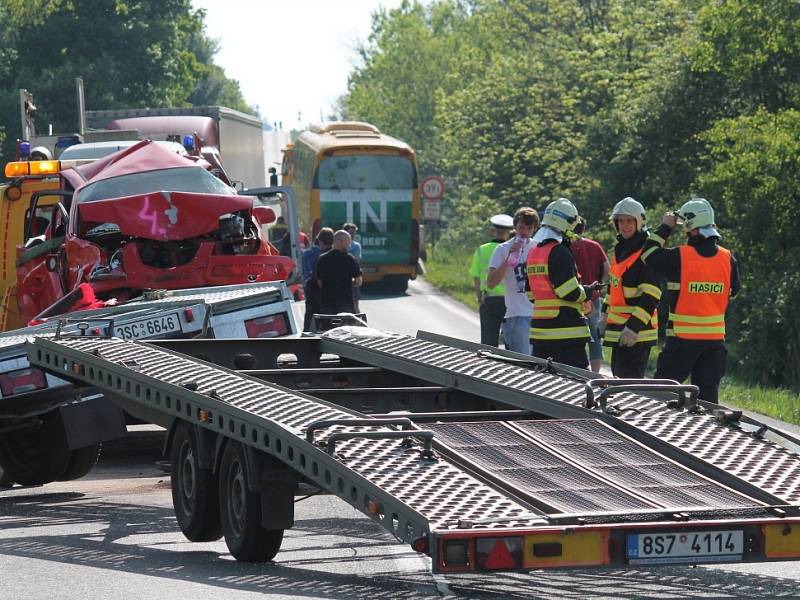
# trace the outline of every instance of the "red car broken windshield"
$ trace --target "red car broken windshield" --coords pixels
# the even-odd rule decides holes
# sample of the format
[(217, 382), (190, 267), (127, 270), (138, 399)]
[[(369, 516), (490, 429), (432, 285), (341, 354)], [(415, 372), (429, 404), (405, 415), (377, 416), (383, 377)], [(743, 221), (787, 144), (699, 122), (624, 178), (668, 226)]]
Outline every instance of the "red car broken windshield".
[(235, 195), (235, 190), (223, 182), (200, 166), (190, 166), (134, 173), (97, 181), (87, 185), (78, 191), (78, 199), (80, 203), (145, 194), (164, 190), (180, 192), (189, 192), (222, 195)]

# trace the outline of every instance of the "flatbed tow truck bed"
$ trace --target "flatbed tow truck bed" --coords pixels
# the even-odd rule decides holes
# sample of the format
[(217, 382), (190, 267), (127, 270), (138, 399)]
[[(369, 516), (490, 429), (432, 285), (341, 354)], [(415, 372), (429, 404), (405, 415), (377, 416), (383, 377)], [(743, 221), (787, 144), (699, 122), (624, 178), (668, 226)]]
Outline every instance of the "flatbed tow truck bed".
[(263, 340), (168, 340), (152, 342), (65, 336), (32, 339), (26, 344), (30, 363), (70, 381), (100, 389), (123, 408), (169, 429), (171, 444), (173, 499), (179, 524), (188, 538), (199, 542), (224, 536), (233, 555), (239, 560), (267, 560), (278, 552), (283, 531), (293, 523), (293, 495), (299, 481), (337, 495), (382, 525), (398, 539), (432, 558), (433, 572), (499, 571), (550, 567), (770, 561), (800, 559), (800, 456), (790, 449), (797, 439), (728, 410), (698, 401), (693, 387), (660, 382), (597, 379), (587, 372), (494, 349), (422, 333), (417, 338), (343, 326), (318, 337)]
[(26, 485), (39, 485), (56, 480), (82, 477), (92, 469), (100, 450), (99, 444), (125, 435), (125, 416), (117, 406), (105, 400), (98, 390), (78, 389), (63, 378), (31, 367), (25, 349), (26, 340), (32, 337), (53, 337), (81, 334), (91, 337), (111, 335), (129, 339), (152, 339), (221, 337), (276, 336), (296, 333), (288, 289), (283, 282), (152, 292), (123, 304), (62, 315), (37, 325), (0, 334), (0, 485), (6, 486), (15, 482)]

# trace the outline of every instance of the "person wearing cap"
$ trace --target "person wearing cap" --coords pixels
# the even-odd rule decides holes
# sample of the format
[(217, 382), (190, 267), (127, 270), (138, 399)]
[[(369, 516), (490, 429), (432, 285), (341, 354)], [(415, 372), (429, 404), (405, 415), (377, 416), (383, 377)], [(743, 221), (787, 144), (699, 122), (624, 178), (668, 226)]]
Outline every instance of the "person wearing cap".
[[(650, 234), (644, 245), (641, 260), (667, 280), (667, 292), (670, 308), (666, 334), (667, 341), (658, 359), (655, 377), (675, 380), (681, 382), (691, 376), (691, 383), (698, 386), (700, 399), (718, 404), (719, 383), (726, 369), (727, 351), (725, 344), (725, 313), (730, 299), (738, 293), (740, 286), (738, 263), (730, 251), (719, 245), (720, 236), (715, 223), (714, 209), (706, 199), (696, 198), (685, 203), (678, 211), (665, 214), (657, 231)], [(676, 248), (664, 249), (666, 242), (679, 220), (683, 222), (687, 237), (686, 243)]]
[(487, 279), (487, 285), (491, 287), (502, 284), (504, 286), (505, 316), (503, 323), (503, 331), (506, 348), (522, 354), (531, 354), (530, 328), (533, 306), (529, 298), (525, 266), (528, 253), (532, 245), (531, 239), (539, 224), (539, 214), (531, 207), (521, 207), (515, 211), (512, 221), (514, 236), (497, 247), (491, 257)]
[(498, 214), (491, 217), (490, 221), (491, 241), (483, 244), (475, 250), (469, 269), (469, 275), (473, 278), (474, 290), (479, 307), (479, 312), (481, 331), (481, 343), (495, 347), (499, 346), (499, 333), (502, 326), (506, 310), (504, 298), (504, 285), (500, 283), (492, 287), (488, 286), (487, 281), (490, 260), (496, 248), (508, 239), (509, 234), (513, 226), (513, 219), (509, 215)]

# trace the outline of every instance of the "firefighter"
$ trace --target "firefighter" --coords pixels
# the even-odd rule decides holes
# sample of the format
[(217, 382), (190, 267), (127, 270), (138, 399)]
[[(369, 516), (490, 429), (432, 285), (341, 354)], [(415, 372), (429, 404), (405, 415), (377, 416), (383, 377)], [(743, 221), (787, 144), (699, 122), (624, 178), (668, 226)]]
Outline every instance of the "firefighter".
[(585, 347), (590, 337), (587, 320), (584, 315), (584, 302), (591, 297), (593, 291), (600, 289), (601, 285), (597, 281), (588, 287), (578, 282), (575, 260), (570, 248), (569, 236), (574, 236), (573, 229), (579, 218), (577, 209), (568, 199), (560, 198), (547, 206), (539, 229), (533, 237), (533, 246), (528, 255), (527, 270), (530, 287), (534, 300), (534, 307), (531, 328), (535, 356), (586, 369), (589, 365)]
[(614, 205), (610, 218), (617, 232), (617, 241), (612, 256), (609, 283), (609, 293), (603, 306), (600, 327), (603, 337), (603, 345), (611, 348), (611, 369), (614, 376), (622, 378), (643, 378), (651, 349), (657, 343), (658, 333), (657, 308), (661, 295), (658, 277), (654, 270), (639, 260), (647, 237), (645, 209), (642, 204), (629, 196)]
[[(726, 368), (727, 351), (725, 345), (725, 314), (730, 298), (738, 294), (740, 283), (737, 262), (730, 251), (719, 245), (720, 235), (716, 227), (713, 208), (706, 199), (696, 198), (687, 202), (675, 213), (666, 213), (657, 231), (651, 234), (645, 243), (641, 258), (644, 263), (666, 278), (670, 310), (667, 328), (667, 341), (659, 357), (655, 377), (672, 379), (682, 382), (690, 375), (692, 384), (699, 386), (699, 397), (707, 402), (718, 403), (718, 387)], [(687, 236), (687, 243), (677, 248), (663, 249), (664, 244), (679, 220), (683, 222)]]

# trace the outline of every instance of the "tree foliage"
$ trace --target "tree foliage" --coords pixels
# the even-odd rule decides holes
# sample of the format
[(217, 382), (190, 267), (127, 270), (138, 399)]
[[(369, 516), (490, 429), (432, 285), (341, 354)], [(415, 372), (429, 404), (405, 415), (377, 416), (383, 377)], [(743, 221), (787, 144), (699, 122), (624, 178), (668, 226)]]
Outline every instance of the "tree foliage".
[(800, 3), (790, 0), (437, 0), (425, 6), (407, 1), (399, 9), (378, 14), (343, 103), (348, 117), (367, 120), (416, 147), (423, 172), (446, 177), (449, 228), (442, 242), (452, 244), (479, 239), (485, 216), (495, 209), (509, 212), (524, 204), (542, 209), (551, 198), (569, 196), (592, 223), (607, 223), (609, 208), (621, 198), (630, 194), (652, 208), (675, 208), (694, 194), (706, 196), (716, 207), (725, 242), (740, 257), (745, 288), (730, 310), (730, 335), (734, 368), (760, 382), (800, 387), (800, 314), (793, 307), (800, 305), (800, 284), (794, 274), (800, 240), (788, 216), (800, 213), (797, 166), (800, 99)]
[(246, 107), (236, 82), (227, 79), (221, 69), (213, 63), (214, 42), (207, 39), (203, 30), (203, 11), (193, 9), (190, 0), (164, 0), (157, 2), (139, 2), (132, 0), (5, 0), (0, 6), (0, 113), (9, 139), (4, 146), (6, 158), (12, 151), (10, 142), (20, 136), (18, 88), (33, 91), (38, 108), (37, 123), (43, 132), (50, 123), (57, 132), (76, 131), (78, 119), (74, 79), (80, 76), (84, 81), (87, 109), (108, 109), (126, 107), (159, 107), (225, 103), (241, 109)]

